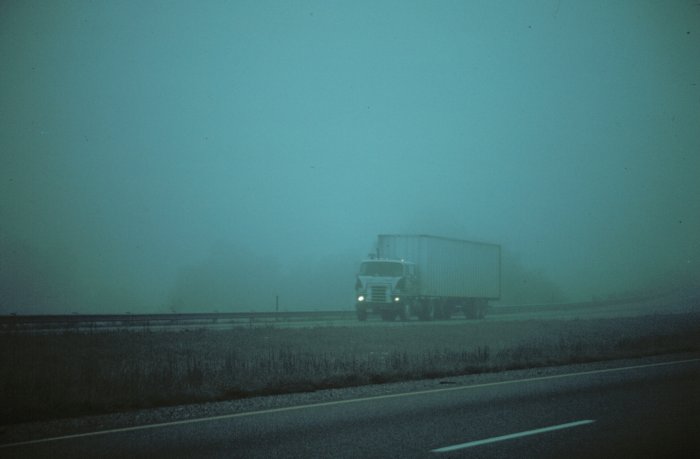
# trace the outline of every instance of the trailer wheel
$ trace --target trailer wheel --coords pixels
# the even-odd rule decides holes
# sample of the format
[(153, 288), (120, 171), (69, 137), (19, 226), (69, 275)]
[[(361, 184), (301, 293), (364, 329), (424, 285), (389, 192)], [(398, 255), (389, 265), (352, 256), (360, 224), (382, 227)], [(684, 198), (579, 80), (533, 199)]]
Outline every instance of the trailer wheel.
[(486, 311), (488, 307), (488, 300), (480, 299), (473, 299), (465, 304), (464, 307), (465, 318), (472, 320), (482, 319), (485, 317)]
[(478, 310), (477, 315), (478, 313), (478, 319), (484, 319), (486, 315), (486, 313), (488, 309), (488, 300), (485, 299), (478, 302)]
[(464, 313), (466, 318), (471, 320), (478, 319), (479, 317), (478, 307), (475, 300), (472, 300), (468, 302), (463, 306)]
[(435, 313), (435, 317), (440, 319), (447, 320), (451, 318), (453, 306), (446, 301), (439, 304), (436, 308)]
[(410, 312), (411, 308), (409, 304), (405, 303), (399, 313), (399, 316), (400, 320), (404, 321), (408, 321), (410, 318)]

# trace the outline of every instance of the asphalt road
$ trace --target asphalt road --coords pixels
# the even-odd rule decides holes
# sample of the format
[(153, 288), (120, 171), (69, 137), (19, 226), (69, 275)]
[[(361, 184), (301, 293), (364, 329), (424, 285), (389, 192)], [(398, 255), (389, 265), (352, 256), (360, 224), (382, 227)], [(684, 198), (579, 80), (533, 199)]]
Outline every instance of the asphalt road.
[(0, 446), (0, 456), (6, 458), (59, 457), (169, 457), (193, 458), (272, 457), (556, 457), (700, 457), (700, 358), (679, 361), (669, 357), (666, 361), (593, 370), (585, 366), (569, 368), (563, 373), (512, 380), (507, 378), (474, 385), (444, 384), (435, 389), (272, 409), (132, 428), (57, 439), (38, 439), (32, 443)]

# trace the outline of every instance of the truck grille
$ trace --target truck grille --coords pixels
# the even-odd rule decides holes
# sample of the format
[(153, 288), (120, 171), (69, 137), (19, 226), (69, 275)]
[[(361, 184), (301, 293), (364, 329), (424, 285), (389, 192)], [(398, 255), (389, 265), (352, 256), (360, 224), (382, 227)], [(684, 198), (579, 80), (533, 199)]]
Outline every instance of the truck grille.
[(370, 290), (370, 301), (375, 302), (387, 302), (387, 286), (372, 286)]

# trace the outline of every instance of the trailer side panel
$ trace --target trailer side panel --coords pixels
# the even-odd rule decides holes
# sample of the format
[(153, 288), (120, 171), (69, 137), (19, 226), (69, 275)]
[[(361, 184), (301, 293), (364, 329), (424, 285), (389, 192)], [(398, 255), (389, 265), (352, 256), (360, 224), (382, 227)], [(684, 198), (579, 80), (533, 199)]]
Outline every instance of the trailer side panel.
[(380, 258), (401, 259), (417, 263), (420, 270), (420, 294), (424, 296), (484, 298), (495, 299), (500, 297), (500, 257), (501, 250), (499, 245), (423, 235), (378, 235), (377, 251)]

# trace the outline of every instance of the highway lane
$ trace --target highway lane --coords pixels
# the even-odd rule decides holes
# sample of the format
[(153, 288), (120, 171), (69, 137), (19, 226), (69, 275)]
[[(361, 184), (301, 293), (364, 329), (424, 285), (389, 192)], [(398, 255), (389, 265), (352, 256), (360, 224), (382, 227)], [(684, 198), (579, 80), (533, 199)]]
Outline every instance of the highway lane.
[[(401, 393), (244, 413), (156, 426), (142, 426), (138, 428), (0, 448), (2, 457), (274, 457), (663, 457), (700, 457), (700, 358), (675, 361), (670, 357), (666, 362), (589, 371), (587, 366), (566, 369), (567, 373), (511, 380), (504, 374), (503, 379), (475, 385), (443, 384), (440, 388), (408, 393)], [(445, 452), (439, 450), (450, 447), (459, 447)]]

